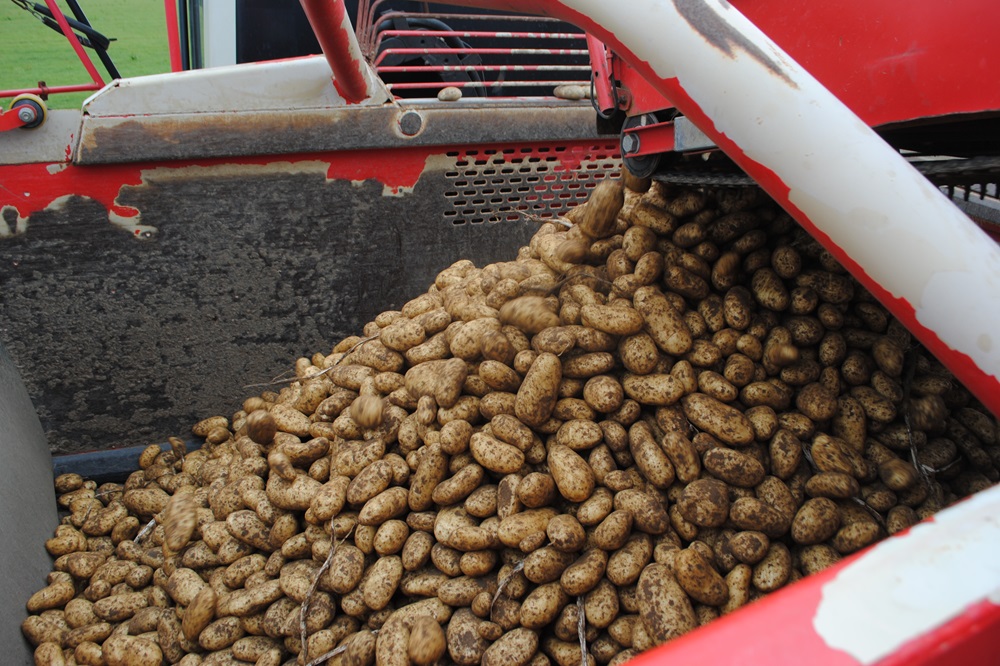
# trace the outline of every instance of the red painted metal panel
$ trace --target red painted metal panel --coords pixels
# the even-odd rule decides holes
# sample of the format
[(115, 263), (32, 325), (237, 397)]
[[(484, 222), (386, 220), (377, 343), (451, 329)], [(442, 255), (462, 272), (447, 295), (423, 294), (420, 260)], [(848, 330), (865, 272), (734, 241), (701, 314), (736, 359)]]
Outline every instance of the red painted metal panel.
[[(871, 127), (946, 115), (1000, 111), (1000, 88), (988, 83), (1000, 68), (1000, 2), (943, 3), (937, 0), (885, 0), (874, 4), (865, 0), (845, 0), (835, 3), (820, 3), (809, 0), (732, 0), (734, 5)], [(633, 69), (616, 58), (615, 73), (631, 100), (626, 112), (633, 116), (673, 106)]]

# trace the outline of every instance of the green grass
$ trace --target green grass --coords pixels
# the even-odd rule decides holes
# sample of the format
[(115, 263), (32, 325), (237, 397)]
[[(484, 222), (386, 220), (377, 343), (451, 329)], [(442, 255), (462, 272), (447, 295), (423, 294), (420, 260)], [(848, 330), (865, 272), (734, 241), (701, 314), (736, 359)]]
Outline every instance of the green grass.
[[(0, 0), (0, 90), (34, 88), (40, 80), (51, 86), (90, 83), (90, 77), (65, 37), (42, 24), (38, 19), (9, 0)], [(107, 51), (123, 78), (165, 72), (170, 69), (163, 0), (79, 0), (79, 4), (94, 28), (109, 38), (116, 38)], [(47, 103), (50, 109), (80, 108), (83, 101), (93, 92), (50, 95)], [(105, 82), (111, 80), (94, 51), (85, 48)], [(59, 5), (69, 17), (73, 15), (63, 1)], [(10, 105), (10, 99), (0, 100), (5, 110)], [(45, 0), (30, 0), (43, 5)]]

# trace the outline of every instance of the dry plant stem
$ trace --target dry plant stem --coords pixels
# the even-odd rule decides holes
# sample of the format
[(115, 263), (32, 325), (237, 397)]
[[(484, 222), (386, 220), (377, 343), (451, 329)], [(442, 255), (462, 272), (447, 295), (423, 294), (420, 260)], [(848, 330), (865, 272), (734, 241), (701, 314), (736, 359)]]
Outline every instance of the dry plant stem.
[(317, 373), (303, 377), (294, 376), (283, 378), (279, 377), (269, 382), (244, 386), (245, 389), (261, 388), (293, 382), (297, 380), (306, 381), (318, 378), (329, 372), (333, 368), (339, 365), (354, 351), (364, 344), (377, 338), (379, 336), (370, 336), (362, 339), (353, 346), (335, 363), (329, 367)]
[(919, 463), (917, 448), (912, 435), (912, 429), (909, 406), (912, 383), (916, 368), (916, 355), (912, 349), (907, 352), (902, 385), (903, 391), (903, 398), (901, 402), (909, 446), (909, 450), (912, 464), (918, 470), (925, 485), (929, 486), (931, 481), (930, 474), (935, 471)]
[(155, 527), (157, 523), (156, 517), (155, 517), (149, 521), (136, 536), (133, 541), (136, 543), (140, 543)]
[(523, 570), (524, 566), (524, 561), (522, 560), (516, 564), (509, 574), (500, 582), (491, 602), (490, 610), (491, 614), (494, 605), (500, 595), (516, 574)]
[[(353, 526), (339, 543), (334, 535), (330, 552), (318, 571), (300, 608), (299, 625), (301, 640), (303, 662), (308, 658), (308, 654), (306, 617), (309, 604), (315, 594), (320, 579), (329, 568), (333, 557), (340, 543), (347, 539), (353, 529)], [(331, 534), (333, 530), (333, 524), (331, 520)]]
[(523, 219), (541, 225), (549, 223), (558, 224), (567, 228), (572, 228), (573, 224), (566, 220), (558, 218), (550, 218), (552, 219), (543, 218), (539, 216), (526, 213), (522, 211), (517, 211)]
[(851, 497), (852, 501), (862, 506), (876, 521), (882, 528), (882, 529), (887, 531), (888, 529), (884, 519), (880, 514), (863, 499), (858, 497)]
[(577, 596), (578, 619), (577, 623), (578, 635), (581, 652), (581, 666), (587, 666), (588, 662), (587, 655), (586, 633), (585, 631), (586, 621), (584, 603), (584, 595)]
[(812, 455), (809, 447), (805, 441), (801, 443), (804, 456), (812, 469), (815, 474), (819, 471), (814, 459)]

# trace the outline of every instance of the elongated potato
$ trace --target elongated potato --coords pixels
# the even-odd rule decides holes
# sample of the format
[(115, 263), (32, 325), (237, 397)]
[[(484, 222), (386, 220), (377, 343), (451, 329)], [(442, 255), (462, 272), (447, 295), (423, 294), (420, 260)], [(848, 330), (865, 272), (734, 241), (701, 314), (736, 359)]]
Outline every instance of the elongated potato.
[(700, 393), (693, 393), (682, 397), (681, 402), (686, 416), (696, 427), (709, 433), (731, 446), (738, 446), (747, 445), (753, 442), (755, 438), (752, 424), (746, 416), (738, 410), (707, 395)]
[(642, 622), (654, 645), (658, 645), (691, 631), (697, 626), (697, 621), (689, 598), (672, 573), (666, 566), (655, 563), (648, 566), (641, 575), (637, 586)]
[(558, 398), (558, 389), (562, 374), (562, 366), (558, 357), (550, 353), (542, 353), (533, 361), (518, 390), (514, 406), (516, 416), (524, 423), (533, 427), (540, 426), (548, 420)]
[(634, 298), (635, 307), (642, 316), (645, 322), (645, 329), (659, 348), (665, 353), (677, 356), (683, 355), (689, 351), (693, 342), (691, 333), (680, 314), (662, 293), (651, 287), (645, 287), (636, 291)]

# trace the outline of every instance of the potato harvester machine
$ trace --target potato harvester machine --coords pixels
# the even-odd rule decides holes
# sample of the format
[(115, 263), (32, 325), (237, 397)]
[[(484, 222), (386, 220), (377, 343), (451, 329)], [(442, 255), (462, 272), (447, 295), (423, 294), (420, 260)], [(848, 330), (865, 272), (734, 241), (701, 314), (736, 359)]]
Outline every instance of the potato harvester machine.
[[(92, 79), (90, 84), (1, 91), (14, 101), (0, 115), (0, 337), (0, 438), (9, 457), (0, 474), (5, 511), (0, 533), (21, 530), (25, 540), (2, 546), (13, 572), (0, 586), (8, 618), (2, 636), (19, 647), (20, 605), (50, 566), (41, 545), (55, 523), (49, 450), (59, 453), (55, 467), (99, 474), (119, 465), (112, 449), (154, 442), (209, 413), (224, 412), (299, 356), (356, 332), (377, 313), (403, 304), (458, 258), (481, 264), (511, 258), (538, 223), (583, 201), (598, 182), (622, 171), (675, 183), (761, 187), (806, 229), (995, 414), (1000, 413), (1000, 205), (1000, 88), (989, 83), (1000, 66), (1000, 5), (983, 0), (825, 3), (767, 0), (463, 0), (461, 8), (439, 3), (301, 0), (322, 54), (185, 71), (193, 46), (177, 3), (166, 1), (173, 73), (121, 79), (107, 57), (108, 45), (77, 10), (71, 20), (48, 0), (30, 8), (63, 32)], [(638, 658), (642, 663), (903, 664), (997, 663), (1000, 492), (993, 488), (832, 568)], [(79, 110), (46, 110), (47, 95), (81, 88), (96, 91)], [(112, 78), (106, 85), (84, 48), (97, 52)], [(437, 99), (445, 86), (463, 90), (457, 102)]]

